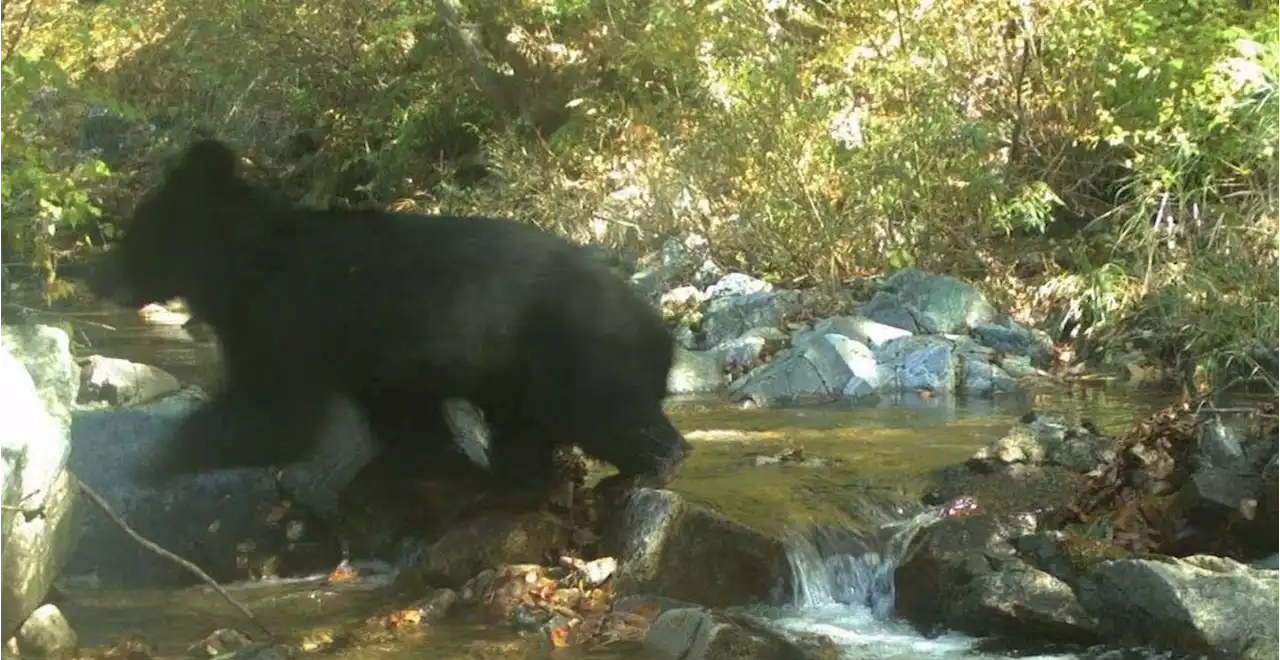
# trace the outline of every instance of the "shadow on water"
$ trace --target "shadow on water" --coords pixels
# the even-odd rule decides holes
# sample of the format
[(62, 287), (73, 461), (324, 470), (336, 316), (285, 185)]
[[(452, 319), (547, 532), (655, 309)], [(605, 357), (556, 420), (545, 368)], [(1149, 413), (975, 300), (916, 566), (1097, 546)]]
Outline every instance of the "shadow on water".
[[(1054, 388), (992, 400), (907, 396), (864, 403), (841, 403), (780, 409), (744, 410), (719, 400), (681, 399), (670, 401), (670, 415), (696, 448), (671, 488), (746, 523), (788, 538), (793, 568), (803, 577), (791, 606), (756, 612), (780, 630), (817, 632), (832, 637), (846, 650), (845, 657), (875, 659), (1009, 657), (979, 653), (972, 639), (951, 635), (928, 640), (891, 618), (893, 569), (910, 535), (931, 520), (932, 512), (877, 509), (884, 502), (917, 501), (927, 473), (963, 461), (1031, 409), (1079, 413), (1108, 432), (1118, 433), (1171, 400), (1171, 394), (1094, 386)], [(71, 331), (79, 355), (100, 354), (160, 366), (186, 382), (209, 388), (218, 379), (217, 352), (208, 337), (195, 336), (180, 327), (182, 316), (166, 319), (168, 325), (145, 324), (135, 312), (80, 303), (74, 310), (48, 313), (29, 308), (22, 311), (30, 321), (55, 324)], [(134, 632), (175, 654), (216, 625), (241, 625), (214, 594), (195, 589), (182, 591), (98, 592), (76, 595), (64, 608), (85, 644), (102, 644)], [(316, 586), (259, 587), (248, 599), (263, 620), (277, 630), (301, 631), (350, 624), (400, 601), (386, 591), (341, 594)], [(362, 647), (331, 655), (361, 659), (433, 656), (454, 658), (529, 657), (526, 643), (487, 627), (452, 624), (433, 628), (424, 646)], [(849, 523), (855, 518), (888, 525), (854, 530)], [(802, 452), (805, 460), (779, 463), (773, 457)], [(590, 658), (646, 657), (592, 654)]]

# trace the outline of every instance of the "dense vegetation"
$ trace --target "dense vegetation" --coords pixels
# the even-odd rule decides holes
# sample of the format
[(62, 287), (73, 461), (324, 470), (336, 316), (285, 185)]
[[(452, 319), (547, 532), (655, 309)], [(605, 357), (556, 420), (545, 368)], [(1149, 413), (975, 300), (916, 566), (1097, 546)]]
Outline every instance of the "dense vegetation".
[(56, 296), (58, 263), (105, 239), (166, 155), (196, 132), (214, 133), (240, 146), (275, 184), (306, 201), (516, 216), (574, 237), (638, 254), (673, 232), (706, 234), (721, 263), (785, 283), (825, 285), (908, 264), (972, 279), (1019, 316), (1047, 322), (1051, 333), (1073, 329), (1095, 353), (1218, 368), (1275, 347), (1277, 335), (1277, 7), (1274, 0), (791, 0), (680, 2), (636, 0), (232, 0), (222, 5), (180, 0), (6, 0), (3, 10), (3, 232), (6, 264), (35, 264)]

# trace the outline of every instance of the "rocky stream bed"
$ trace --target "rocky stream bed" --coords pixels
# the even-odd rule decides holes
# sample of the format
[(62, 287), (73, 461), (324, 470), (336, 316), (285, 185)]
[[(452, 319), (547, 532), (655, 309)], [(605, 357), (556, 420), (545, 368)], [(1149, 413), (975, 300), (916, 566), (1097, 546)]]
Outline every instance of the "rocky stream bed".
[[(1277, 656), (1277, 434), (1275, 397), (1130, 405), (1112, 419), (1097, 419), (1042, 393), (1064, 387), (1052, 374), (1055, 347), (1047, 334), (1011, 321), (966, 283), (909, 269), (845, 294), (779, 290), (745, 274), (721, 272), (693, 238), (671, 242), (631, 276), (678, 328), (679, 360), (671, 375), (672, 393), (699, 397), (672, 413), (697, 450), (670, 490), (639, 490), (622, 511), (598, 511), (586, 487), (602, 472), (571, 452), (562, 457), (566, 497), (537, 512), (458, 513), (465, 494), (439, 494), (383, 472), (350, 409), (335, 408), (322, 453), (303, 465), (202, 475), (161, 493), (140, 488), (125, 475), (212, 386), (208, 345), (163, 322), (144, 346), (99, 354), (88, 346), (116, 329), (100, 322), (72, 338), (58, 327), (5, 320), (3, 358), (4, 414), (3, 621), (6, 652), (35, 657), (285, 657), (318, 653), (356, 658), (442, 657), (757, 658), (1211, 657), (1270, 658)], [(269, 636), (183, 570), (131, 540), (78, 489), (80, 479), (138, 533), (200, 566), (254, 612)], [(449, 405), (462, 445), (484, 457), (483, 418), (460, 400)], [(195, 364), (144, 359), (164, 353), (164, 337), (185, 345)], [(694, 424), (731, 415), (733, 425)], [(915, 428), (891, 444), (877, 440)], [(353, 555), (343, 564), (339, 537)]]

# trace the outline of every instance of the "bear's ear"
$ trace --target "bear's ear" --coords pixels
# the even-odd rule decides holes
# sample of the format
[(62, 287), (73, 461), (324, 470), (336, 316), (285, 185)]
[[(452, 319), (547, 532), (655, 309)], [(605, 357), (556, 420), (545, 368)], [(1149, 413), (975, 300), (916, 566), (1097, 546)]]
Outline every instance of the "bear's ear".
[(174, 171), (185, 177), (193, 177), (205, 183), (221, 184), (234, 179), (237, 173), (237, 155), (227, 144), (215, 139), (203, 139), (189, 146), (181, 156)]

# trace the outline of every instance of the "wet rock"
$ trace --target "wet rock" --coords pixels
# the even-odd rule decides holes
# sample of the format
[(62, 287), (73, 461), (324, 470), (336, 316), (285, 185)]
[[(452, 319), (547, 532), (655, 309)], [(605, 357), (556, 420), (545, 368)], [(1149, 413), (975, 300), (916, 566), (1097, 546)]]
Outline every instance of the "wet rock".
[(615, 580), (615, 592), (618, 596), (646, 593), (657, 594), (707, 606), (725, 606), (774, 601), (789, 590), (790, 573), (783, 544), (779, 540), (724, 516), (701, 505), (691, 503), (671, 491), (643, 489), (633, 492), (625, 509), (606, 536), (609, 547), (616, 548), (619, 565)]
[(1178, 559), (1121, 559), (1101, 562), (1078, 588), (1082, 601), (1113, 635), (1190, 655), (1250, 659), (1275, 658), (1279, 653), (1277, 599), (1280, 595), (1275, 571), (1254, 569), (1225, 558), (1200, 555)]
[(715, 351), (690, 351), (677, 347), (674, 362), (668, 376), (668, 391), (672, 394), (686, 394), (714, 392), (724, 389), (724, 366), (722, 353)]
[(461, 588), (476, 575), (491, 567), (511, 565), (535, 565), (572, 543), (572, 531), (564, 521), (547, 513), (536, 511), (508, 512), (490, 510), (463, 521), (434, 540), (423, 544), (406, 562), (405, 578), (413, 582), (438, 587)]
[[(802, 447), (795, 447), (779, 453), (770, 455), (755, 455), (752, 460), (753, 466), (758, 467), (784, 464), (807, 468), (815, 468), (826, 467), (831, 461), (818, 457), (807, 456)], [(843, 462), (837, 459), (836, 463)]]
[(1051, 362), (1053, 354), (1053, 341), (1044, 331), (1029, 329), (1007, 318), (999, 322), (986, 322), (978, 324), (971, 329), (972, 336), (982, 345), (1004, 353), (1025, 356), (1035, 367), (1045, 367)]
[[(0, 550), (0, 563), (3, 580), (0, 596), (1, 636), (7, 639), (42, 602), (78, 540), (74, 516), (76, 509), (76, 485), (67, 467), (70, 450), (65, 423), (57, 415), (65, 415), (71, 402), (60, 397), (75, 395), (56, 374), (65, 372), (66, 363), (29, 352), (22, 354), (33, 361), (28, 368), (10, 351), (8, 342), (0, 352), (0, 415), (7, 426), (0, 443), (3, 461), (2, 485), (4, 510), (0, 516), (3, 538)], [(40, 380), (33, 378), (33, 372), (44, 374)], [(45, 384), (42, 392), (37, 382)]]
[(977, 452), (967, 464), (973, 469), (985, 472), (1005, 469), (1017, 465), (1033, 466), (1054, 465), (1082, 475), (1115, 457), (1111, 438), (1094, 433), (1084, 426), (1060, 416), (1041, 414), (1035, 414), (1016, 424), (1003, 436)]
[(868, 303), (859, 310), (859, 314), (871, 320), (918, 334), (966, 333), (973, 327), (996, 320), (997, 312), (981, 293), (971, 286), (951, 277), (930, 274), (913, 268), (899, 271), (888, 278)]
[[(281, 501), (275, 477), (266, 469), (228, 470), (186, 477), (160, 490), (135, 484), (132, 475), (189, 412), (205, 399), (202, 391), (187, 389), (148, 404), (118, 409), (79, 409), (73, 414), (70, 468), (140, 534), (183, 557), (191, 558), (216, 579), (228, 581), (266, 575), (311, 572), (331, 567), (338, 559), (335, 545), (319, 537), (318, 528), (304, 510)], [(80, 528), (82, 539), (65, 570), (72, 575), (93, 574), (104, 585), (168, 585), (189, 583), (193, 578), (182, 569), (160, 559), (124, 535), (95, 508), (86, 507)]]
[(43, 658), (63, 657), (75, 651), (79, 644), (78, 636), (56, 605), (46, 604), (33, 611), (17, 632), (17, 644), (21, 656)]
[(701, 328), (703, 346), (714, 349), (724, 342), (740, 336), (749, 330), (763, 327), (782, 328), (786, 317), (801, 308), (801, 295), (793, 291), (759, 291), (751, 294), (725, 296), (711, 299), (703, 306)]
[(1098, 640), (1096, 626), (1090, 614), (1076, 600), (1070, 586), (1057, 577), (1036, 568), (1019, 557), (1011, 541), (1035, 532), (1036, 524), (1032, 517), (980, 514), (946, 519), (921, 532), (911, 545), (906, 558), (894, 574), (897, 591), (896, 609), (899, 615), (923, 629), (943, 627), (979, 636), (996, 636), (1039, 643), (1090, 643)]
[(450, 589), (437, 589), (418, 606), (424, 623), (433, 623), (444, 618), (458, 601), (458, 594)]
[(659, 656), (676, 660), (764, 660), (838, 658), (840, 653), (829, 640), (808, 640), (797, 642), (742, 619), (737, 619), (699, 608), (679, 608), (662, 612), (649, 628), (643, 643), (645, 649)]
[(221, 628), (215, 630), (203, 638), (188, 647), (187, 652), (194, 657), (207, 657), (211, 658), (248, 648), (254, 644), (253, 640), (246, 634), (238, 630), (229, 628)]
[(840, 395), (853, 373), (840, 351), (824, 337), (813, 337), (778, 354), (767, 364), (729, 385), (730, 398), (737, 402), (749, 401), (761, 407), (793, 402), (808, 397)]
[(178, 391), (182, 386), (174, 376), (158, 368), (122, 359), (94, 355), (89, 357), (82, 368), (78, 402), (82, 404), (103, 403), (116, 406), (143, 403)]
[(69, 336), (64, 331), (54, 327), (39, 325), (5, 325), (0, 328), (0, 341), (27, 370), (48, 411), (63, 424), (69, 424), (69, 409), (76, 400), (80, 383), (80, 369), (71, 355)]

